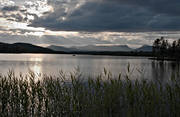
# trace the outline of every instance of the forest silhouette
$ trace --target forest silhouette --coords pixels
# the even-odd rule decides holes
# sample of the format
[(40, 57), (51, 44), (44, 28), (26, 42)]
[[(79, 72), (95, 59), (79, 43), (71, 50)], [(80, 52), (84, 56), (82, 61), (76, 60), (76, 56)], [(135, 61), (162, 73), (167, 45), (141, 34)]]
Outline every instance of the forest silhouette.
[(173, 59), (180, 60), (180, 53), (179, 55), (180, 51), (180, 39), (176, 40), (175, 39), (172, 43), (168, 42), (168, 40), (163, 37), (162, 36), (159, 40), (159, 38), (154, 41), (153, 46), (153, 55), (158, 59), (163, 59), (161, 60), (166, 59)]

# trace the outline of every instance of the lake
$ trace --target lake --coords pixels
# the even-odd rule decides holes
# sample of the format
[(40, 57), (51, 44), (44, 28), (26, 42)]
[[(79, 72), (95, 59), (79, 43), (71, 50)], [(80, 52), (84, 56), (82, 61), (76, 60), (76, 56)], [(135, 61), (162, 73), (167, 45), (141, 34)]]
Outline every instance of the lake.
[(21, 73), (26, 74), (30, 70), (34, 71), (37, 74), (58, 75), (60, 70), (62, 70), (68, 73), (73, 71), (78, 67), (82, 73), (84, 77), (84, 78), (88, 78), (89, 74), (91, 76), (96, 76), (104, 71), (104, 68), (112, 72), (113, 76), (117, 76), (121, 72), (123, 76), (124, 75), (128, 72), (127, 67), (128, 69), (128, 64), (130, 64), (130, 75), (132, 80), (135, 79), (141, 79), (143, 78), (153, 80), (157, 79), (162, 81), (164, 80), (168, 80), (172, 75), (173, 74), (178, 74), (180, 70), (180, 64), (176, 62), (170, 61), (164, 61), (166, 62), (150, 60), (146, 57), (141, 57), (109, 56), (102, 56), (84, 55), (80, 55), (72, 56), (74, 55), (48, 54), (0, 54), (0, 73), (5, 75), (6, 73), (7, 75), (8, 70), (13, 69), (17, 76), (21, 71)]

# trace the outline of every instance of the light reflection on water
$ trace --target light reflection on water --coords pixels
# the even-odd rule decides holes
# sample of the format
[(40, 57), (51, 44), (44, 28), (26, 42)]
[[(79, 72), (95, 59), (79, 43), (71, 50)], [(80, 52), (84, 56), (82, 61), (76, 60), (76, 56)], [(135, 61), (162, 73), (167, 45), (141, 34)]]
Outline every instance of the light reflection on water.
[(32, 72), (34, 72), (36, 77), (41, 77), (42, 70), (41, 65), (35, 64), (35, 65), (29, 68)]
[(31, 57), (29, 60), (29, 61), (40, 62), (42, 61), (42, 58), (40, 57)]
[(152, 61), (145, 57), (126, 57), (106, 56), (102, 56), (80, 55), (75, 56), (69, 55), (61, 55), (41, 54), (0, 54), (0, 73), (5, 74), (6, 74), (9, 69), (14, 69), (15, 73), (18, 74), (21, 72), (24, 73), (28, 73), (29, 69), (34, 72), (35, 72), (36, 76), (38, 76), (42, 74), (53, 75), (58, 75), (60, 70), (62, 69), (66, 72), (70, 72), (74, 70), (74, 68), (79, 67), (84, 76), (84, 78), (89, 78), (86, 76), (95, 76), (98, 74), (102, 73), (104, 68), (105, 68), (113, 73), (111, 74), (117, 75), (121, 72), (124, 76), (127, 72), (127, 67), (129, 63), (131, 65), (130, 69), (131, 79), (140, 79), (144, 78), (148, 79), (157, 80), (157, 79), (161, 81), (169, 79), (172, 75), (173, 74), (179, 74), (180, 68), (180, 66), (178, 62), (168, 62)]

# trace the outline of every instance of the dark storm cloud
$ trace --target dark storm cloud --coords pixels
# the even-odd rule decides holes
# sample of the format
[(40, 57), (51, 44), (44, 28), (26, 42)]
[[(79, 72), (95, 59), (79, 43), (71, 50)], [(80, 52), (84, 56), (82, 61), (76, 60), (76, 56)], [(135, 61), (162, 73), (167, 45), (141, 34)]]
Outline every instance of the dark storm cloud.
[(0, 11), (2, 13), (1, 17), (5, 18), (10, 21), (22, 22), (23, 21), (23, 17), (19, 12), (20, 9), (19, 6), (4, 6)]
[(19, 10), (19, 7), (17, 6), (4, 6), (2, 9), (2, 11), (15, 11)]
[[(120, 4), (136, 5), (143, 7), (145, 7), (157, 13), (163, 13), (171, 15), (178, 15), (180, 14), (180, 10), (179, 5), (180, 7), (180, 1), (178, 0), (112, 0), (113, 2), (122, 3)], [(110, 2), (110, 0), (109, 0), (105, 0), (103, 1)]]
[(6, 18), (6, 20), (18, 22), (28, 22), (30, 21), (27, 16), (33, 16), (35, 18), (39, 17), (35, 14), (31, 13), (30, 13), (26, 10), (28, 9), (22, 9), (18, 6), (4, 6), (1, 10), (0, 8), (0, 13), (1, 13), (0, 17)]
[[(17, 13), (18, 14), (12, 14), (9, 19), (11, 19), (11, 21), (22, 22), (24, 21), (24, 19), (21, 14)], [(13, 19), (14, 19), (14, 20), (13, 21)]]
[[(51, 30), (82, 31), (87, 31), (91, 32), (100, 31), (144, 31), (165, 30), (163, 31), (170, 30), (180, 30), (180, 4), (180, 0), (90, 0), (80, 7), (74, 10), (73, 12), (69, 14), (65, 12), (65, 9), (61, 8), (56, 8), (56, 10), (45, 17), (37, 18), (32, 22), (31, 26), (44, 27)], [(62, 20), (62, 17), (64, 17), (67, 19)], [(57, 2), (56, 5), (57, 7)]]

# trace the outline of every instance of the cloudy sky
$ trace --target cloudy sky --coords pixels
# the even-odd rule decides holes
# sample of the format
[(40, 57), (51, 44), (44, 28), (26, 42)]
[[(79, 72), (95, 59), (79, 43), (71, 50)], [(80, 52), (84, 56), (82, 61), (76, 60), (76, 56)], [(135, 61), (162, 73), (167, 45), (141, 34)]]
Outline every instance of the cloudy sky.
[(126, 44), (132, 47), (137, 47), (146, 44), (152, 44), (153, 40), (162, 36), (163, 36), (172, 41), (172, 40), (180, 38), (180, 0), (0, 0), (0, 42), (14, 43), (15, 42), (26, 42), (45, 46), (48, 45), (78, 45), (101, 44), (118, 44), (122, 45)]

